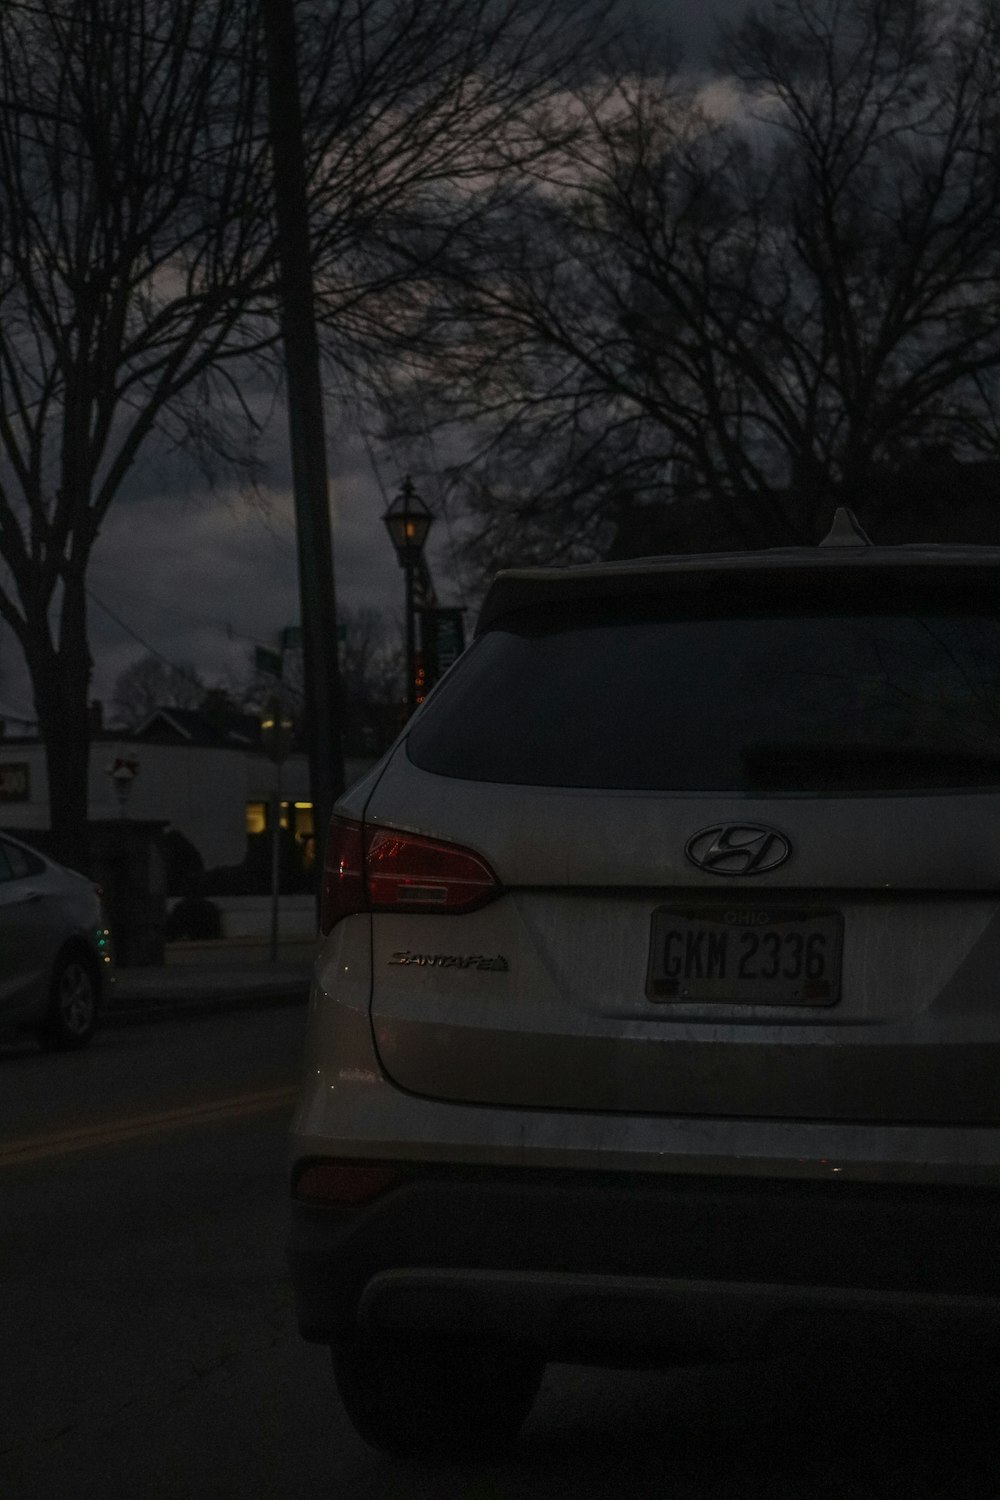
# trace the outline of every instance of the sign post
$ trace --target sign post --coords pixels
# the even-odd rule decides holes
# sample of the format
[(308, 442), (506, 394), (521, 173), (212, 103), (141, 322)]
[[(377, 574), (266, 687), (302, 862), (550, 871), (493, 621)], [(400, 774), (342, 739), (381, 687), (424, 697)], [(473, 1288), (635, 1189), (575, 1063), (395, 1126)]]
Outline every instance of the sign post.
[(275, 765), (275, 779), (271, 814), (272, 836), (271, 859), (271, 892), (270, 961), (276, 962), (278, 954), (280, 864), (281, 768), (291, 750), (294, 736), (294, 723), (278, 701), (271, 700), (264, 712), (261, 722), (261, 742), (264, 752)]

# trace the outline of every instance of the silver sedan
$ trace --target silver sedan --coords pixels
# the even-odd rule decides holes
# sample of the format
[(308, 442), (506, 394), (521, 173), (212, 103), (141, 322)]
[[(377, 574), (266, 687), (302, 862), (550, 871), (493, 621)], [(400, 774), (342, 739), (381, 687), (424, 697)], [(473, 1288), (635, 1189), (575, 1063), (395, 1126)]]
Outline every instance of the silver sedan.
[(76, 1049), (90, 1042), (98, 1023), (102, 1003), (113, 984), (113, 959), (110, 935), (102, 905), (100, 889), (92, 880), (47, 858), (8, 835), (0, 836), (0, 1029), (33, 1029), (44, 1046), (51, 1049)]

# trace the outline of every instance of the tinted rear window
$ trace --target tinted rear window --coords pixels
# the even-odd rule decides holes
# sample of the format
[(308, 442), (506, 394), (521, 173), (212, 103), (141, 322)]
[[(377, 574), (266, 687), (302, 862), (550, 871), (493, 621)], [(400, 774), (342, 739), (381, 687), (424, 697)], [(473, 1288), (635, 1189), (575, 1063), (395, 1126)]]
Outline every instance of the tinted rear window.
[(765, 795), (928, 790), (1000, 786), (1000, 622), (987, 612), (748, 614), (725, 618), (676, 618), (590, 610), (528, 611), (479, 638), (413, 724), (407, 751), (417, 766), (445, 776), (494, 782), (574, 787)]

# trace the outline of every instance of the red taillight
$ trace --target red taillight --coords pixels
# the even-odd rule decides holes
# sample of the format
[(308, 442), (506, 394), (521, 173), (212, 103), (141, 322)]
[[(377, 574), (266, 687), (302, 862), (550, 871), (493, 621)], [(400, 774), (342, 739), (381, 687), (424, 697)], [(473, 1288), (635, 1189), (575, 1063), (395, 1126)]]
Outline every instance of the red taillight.
[(325, 934), (344, 916), (357, 911), (463, 912), (474, 909), (499, 893), (500, 885), (494, 873), (482, 857), (460, 846), (388, 828), (364, 828), (359, 824), (335, 816), (331, 822), (324, 872), (321, 929)]
[(366, 829), (366, 873), (369, 898), (373, 911), (393, 907), (411, 910), (468, 911), (497, 893), (499, 884), (492, 870), (479, 856), (461, 847), (389, 829)]

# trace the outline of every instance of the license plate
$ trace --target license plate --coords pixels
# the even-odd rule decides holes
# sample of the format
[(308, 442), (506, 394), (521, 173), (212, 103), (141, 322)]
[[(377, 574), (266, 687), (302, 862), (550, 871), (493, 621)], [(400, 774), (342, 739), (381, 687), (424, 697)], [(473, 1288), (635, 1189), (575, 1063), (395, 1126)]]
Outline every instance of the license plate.
[(841, 913), (825, 910), (734, 904), (730, 907), (662, 907), (653, 912), (647, 995), (651, 1001), (771, 1005), (828, 1006), (839, 1000), (843, 922)]

